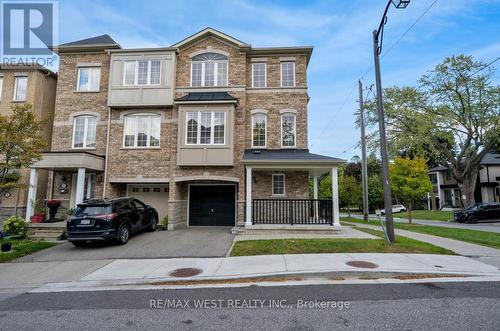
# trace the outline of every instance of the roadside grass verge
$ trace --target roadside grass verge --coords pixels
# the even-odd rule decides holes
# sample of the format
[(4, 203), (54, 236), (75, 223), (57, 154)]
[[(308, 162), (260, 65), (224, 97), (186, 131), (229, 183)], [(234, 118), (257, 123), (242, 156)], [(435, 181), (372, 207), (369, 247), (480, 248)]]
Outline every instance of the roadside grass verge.
[[(453, 219), (453, 212), (451, 211), (439, 211), (419, 210), (414, 210), (416, 211), (412, 211), (412, 219), (429, 220), (443, 221), (447, 221), (451, 219)], [(395, 217), (404, 219), (408, 219), (408, 212), (404, 212), (402, 213), (396, 213), (392, 215)]]
[(9, 252), (0, 252), (0, 263), (9, 262), (13, 260), (33, 253), (53, 246), (57, 245), (57, 243), (48, 242), (44, 241), (36, 241), (27, 239), (23, 240), (19, 240), (0, 240), (0, 244), (6, 242), (12, 243), (12, 250)]
[(453, 254), (455, 253), (442, 248), (418, 241), (402, 237), (398, 238), (395, 244), (389, 245), (383, 238), (383, 233), (380, 231), (361, 229), (364, 231), (376, 235), (382, 239), (287, 239), (261, 240), (253, 240), (237, 241), (234, 245), (232, 250), (230, 256), (272, 255), (279, 254), (308, 254), (331, 253), (411, 253), (434, 254)]
[[(448, 238), (495, 248), (500, 249), (500, 233), (474, 230), (463, 229), (444, 227), (432, 226), (416, 224), (403, 224), (394, 222), (395, 229), (400, 229)], [(342, 218), (342, 221), (380, 226), (380, 222), (372, 220), (366, 223), (362, 220), (351, 218)]]

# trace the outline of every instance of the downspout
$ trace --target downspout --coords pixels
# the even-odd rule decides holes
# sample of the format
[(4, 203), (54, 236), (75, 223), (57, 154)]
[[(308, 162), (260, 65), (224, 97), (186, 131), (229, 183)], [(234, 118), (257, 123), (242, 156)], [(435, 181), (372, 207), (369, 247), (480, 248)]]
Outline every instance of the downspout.
[(108, 163), (109, 146), (110, 138), (110, 134), (111, 114), (111, 107), (108, 107), (108, 113), (107, 134), (106, 144), (105, 159), (104, 173), (103, 184), (103, 193), (102, 195), (104, 200), (106, 197), (107, 183)]

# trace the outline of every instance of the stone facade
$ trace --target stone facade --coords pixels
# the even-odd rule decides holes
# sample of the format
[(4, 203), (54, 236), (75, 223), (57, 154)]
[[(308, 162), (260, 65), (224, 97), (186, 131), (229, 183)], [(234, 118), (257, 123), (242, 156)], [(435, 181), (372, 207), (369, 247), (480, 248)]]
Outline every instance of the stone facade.
[[(11, 114), (13, 106), (25, 103), (31, 104), (33, 113), (38, 121), (45, 120), (46, 124), (40, 134), (44, 138), (47, 143), (47, 150), (49, 150), (51, 145), (52, 127), (51, 123), (54, 113), (54, 104), (56, 93), (56, 89), (57, 75), (43, 68), (34, 66), (9, 66), (0, 69), (0, 77), (3, 81), (0, 97), (0, 115), (7, 116)], [(10, 192), (10, 197), (1, 197), (0, 210), (0, 221), (13, 215), (24, 217), (27, 203), (27, 196), (29, 180), (29, 169), (20, 169), (21, 178), (20, 183), (24, 186), (19, 189)], [(49, 171), (41, 170), (38, 175), (37, 196), (36, 200), (40, 202), (38, 207), (42, 207), (47, 197), (46, 195), (49, 176)], [(15, 77), (19, 75), (27, 76), (27, 91), (25, 102), (14, 101), (13, 98), (15, 86)]]

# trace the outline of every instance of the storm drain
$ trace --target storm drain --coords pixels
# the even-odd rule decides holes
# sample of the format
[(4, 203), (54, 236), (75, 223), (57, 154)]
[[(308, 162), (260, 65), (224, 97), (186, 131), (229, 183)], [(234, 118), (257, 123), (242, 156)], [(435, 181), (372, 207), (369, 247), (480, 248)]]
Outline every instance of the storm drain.
[(177, 277), (190, 277), (195, 276), (203, 272), (203, 270), (202, 269), (194, 268), (182, 268), (174, 270), (168, 274), (170, 275), (168, 276)]
[(347, 264), (347, 265), (358, 268), (367, 268), (372, 269), (380, 267), (376, 264), (370, 262), (364, 261), (350, 261), (345, 263)]

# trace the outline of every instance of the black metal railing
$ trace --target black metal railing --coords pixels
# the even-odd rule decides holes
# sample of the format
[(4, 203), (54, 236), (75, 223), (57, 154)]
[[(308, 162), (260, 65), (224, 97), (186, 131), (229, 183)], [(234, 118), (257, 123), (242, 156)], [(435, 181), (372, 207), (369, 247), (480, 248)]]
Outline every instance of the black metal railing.
[(254, 199), (252, 202), (252, 224), (328, 224), (333, 225), (333, 209), (331, 200), (307, 199)]

